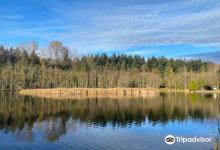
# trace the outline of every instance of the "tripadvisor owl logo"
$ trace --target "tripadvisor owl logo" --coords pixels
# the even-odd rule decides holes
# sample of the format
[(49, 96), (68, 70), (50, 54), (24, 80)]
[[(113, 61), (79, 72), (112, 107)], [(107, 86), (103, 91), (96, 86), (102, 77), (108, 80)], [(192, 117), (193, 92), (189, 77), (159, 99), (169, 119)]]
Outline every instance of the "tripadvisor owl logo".
[(165, 140), (166, 144), (171, 145), (175, 143), (175, 137), (172, 135), (167, 135), (165, 138)]

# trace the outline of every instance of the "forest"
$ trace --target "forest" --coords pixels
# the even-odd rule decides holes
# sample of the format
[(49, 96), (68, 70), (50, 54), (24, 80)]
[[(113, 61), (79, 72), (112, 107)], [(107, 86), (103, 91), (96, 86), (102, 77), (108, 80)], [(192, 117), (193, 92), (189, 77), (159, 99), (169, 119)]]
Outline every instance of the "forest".
[(81, 56), (70, 52), (69, 48), (65, 46), (59, 41), (51, 41), (45, 49), (40, 51), (45, 53), (39, 53), (39, 48), (37, 42), (28, 42), (22, 45), (15, 47), (8, 47), (0, 46), (0, 90), (7, 90), (31, 89), (42, 88), (58, 88), (63, 87), (67, 88), (72, 87), (97, 88), (109, 88), (124, 87), (135, 88), (133, 87), (142, 88), (150, 87), (157, 88), (182, 89), (200, 90), (207, 86), (219, 88), (220, 82), (220, 69), (219, 65), (209, 61), (195, 60), (177, 59), (161, 57), (152, 57), (147, 59), (139, 55), (133, 55), (117, 54), (107, 55), (106, 53)]

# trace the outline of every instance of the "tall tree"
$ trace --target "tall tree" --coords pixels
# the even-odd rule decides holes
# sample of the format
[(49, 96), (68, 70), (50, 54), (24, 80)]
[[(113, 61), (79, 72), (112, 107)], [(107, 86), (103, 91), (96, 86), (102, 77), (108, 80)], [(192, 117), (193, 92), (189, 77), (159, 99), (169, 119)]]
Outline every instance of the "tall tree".
[(169, 89), (172, 87), (174, 78), (174, 73), (172, 68), (170, 64), (168, 63), (166, 66), (164, 74), (165, 81), (167, 86), (168, 86)]

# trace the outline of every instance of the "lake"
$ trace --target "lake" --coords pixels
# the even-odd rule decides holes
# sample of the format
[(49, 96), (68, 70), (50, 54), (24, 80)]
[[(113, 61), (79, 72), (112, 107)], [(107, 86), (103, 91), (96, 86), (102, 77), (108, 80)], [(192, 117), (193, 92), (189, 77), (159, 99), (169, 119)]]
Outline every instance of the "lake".
[[(107, 149), (111, 150), (115, 149), (136, 150), (148, 149), (157, 150), (174, 150), (178, 149), (183, 150), (188, 149), (203, 150), (218, 149), (220, 134), (220, 95), (214, 94), (196, 94), (192, 93), (186, 94), (174, 94), (176, 93), (151, 95), (146, 98), (129, 98), (123, 99), (99, 98), (75, 100), (56, 100), (41, 98), (37, 98), (8, 93), (0, 93), (0, 150), (21, 150), (25, 149), (32, 150), (61, 150), (72, 149), (77, 150), (86, 149), (93, 149), (102, 150)], [(178, 142), (176, 138), (174, 145), (169, 145), (164, 142), (167, 135), (173, 135), (174, 137), (191, 138), (211, 138), (211, 142)]]

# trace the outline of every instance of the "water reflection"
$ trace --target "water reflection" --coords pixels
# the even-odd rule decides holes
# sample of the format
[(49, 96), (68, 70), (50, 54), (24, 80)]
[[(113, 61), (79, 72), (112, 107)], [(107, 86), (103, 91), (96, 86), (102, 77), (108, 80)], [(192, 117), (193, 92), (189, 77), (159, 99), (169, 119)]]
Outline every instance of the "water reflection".
[(70, 130), (76, 130), (78, 122), (87, 126), (103, 127), (110, 126), (113, 128), (120, 128), (134, 126), (140, 126), (147, 121), (152, 125), (156, 125), (159, 124), (164, 126), (170, 122), (175, 122), (173, 121), (181, 122), (190, 118), (197, 121), (203, 121), (209, 119), (215, 119), (218, 124), (218, 133), (220, 129), (219, 126), (220, 104), (220, 95), (200, 94), (196, 94), (192, 93), (188, 94), (161, 94), (153, 97), (145, 98), (135, 98), (123, 100), (111, 99), (106, 98), (102, 99), (68, 100), (54, 100), (21, 96), (10, 93), (0, 93), (0, 130), (6, 134), (13, 133), (17, 139), (27, 141), (32, 141), (34, 136), (33, 133), (33, 129), (36, 124), (40, 128), (46, 140), (51, 142), (59, 140), (60, 136), (65, 135)]

